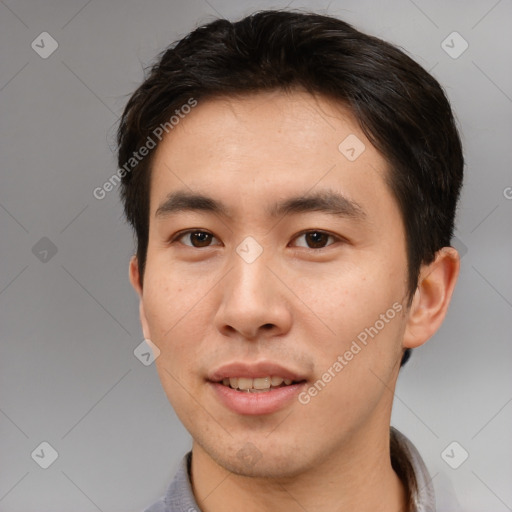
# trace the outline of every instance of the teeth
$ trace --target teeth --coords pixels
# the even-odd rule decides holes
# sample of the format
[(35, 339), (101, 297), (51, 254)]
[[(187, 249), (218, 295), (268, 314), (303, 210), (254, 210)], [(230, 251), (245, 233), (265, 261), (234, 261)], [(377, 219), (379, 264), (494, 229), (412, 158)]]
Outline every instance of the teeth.
[(251, 392), (257, 392), (268, 391), (272, 388), (279, 387), (284, 383), (284, 385), (289, 385), (293, 382), (291, 379), (287, 379), (277, 376), (269, 376), (251, 379), (253, 378), (237, 377), (224, 378), (221, 383), (226, 386), (230, 386), (231, 388)]
[(280, 377), (276, 376), (272, 376), (271, 378), (271, 382), (272, 386), (279, 386), (285, 380)]
[(248, 390), (254, 387), (253, 384), (253, 379), (249, 378), (245, 378), (241, 377), (243, 378), (238, 378), (238, 389), (243, 390)]
[(265, 377), (263, 378), (257, 378), (253, 379), (253, 382), (252, 387), (259, 390), (265, 389), (269, 389), (271, 385), (271, 378), (269, 377)]

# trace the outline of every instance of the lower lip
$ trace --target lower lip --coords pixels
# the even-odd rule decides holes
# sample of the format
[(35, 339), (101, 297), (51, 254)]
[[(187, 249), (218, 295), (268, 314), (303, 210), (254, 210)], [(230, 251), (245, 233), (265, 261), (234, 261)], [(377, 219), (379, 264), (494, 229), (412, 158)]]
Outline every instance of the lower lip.
[(220, 383), (209, 382), (217, 396), (224, 405), (235, 413), (246, 415), (256, 415), (269, 414), (277, 411), (283, 408), (294, 400), (306, 384), (305, 382), (298, 383), (273, 389), (266, 392), (257, 392), (255, 393), (235, 390)]

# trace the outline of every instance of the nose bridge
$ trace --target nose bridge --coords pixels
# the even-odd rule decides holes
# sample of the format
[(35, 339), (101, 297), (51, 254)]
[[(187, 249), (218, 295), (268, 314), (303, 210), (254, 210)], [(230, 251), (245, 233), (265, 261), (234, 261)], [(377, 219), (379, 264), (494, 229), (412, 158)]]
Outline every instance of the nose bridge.
[(281, 332), (289, 328), (291, 317), (286, 298), (278, 281), (266, 265), (272, 266), (271, 257), (271, 250), (265, 250), (256, 240), (247, 238), (236, 249), (231, 256), (229, 265), (232, 269), (222, 290), (222, 299), (216, 317), (217, 328), (225, 333), (236, 331), (247, 338), (257, 337), (261, 327), (268, 331), (270, 326)]
[(265, 251), (262, 246), (251, 237), (247, 237), (252, 239), (245, 239), (236, 249), (232, 259), (233, 270), (231, 280), (231, 285), (230, 295), (232, 300), (250, 300), (255, 307), (260, 305), (260, 302), (268, 299), (267, 296), (272, 294), (272, 290), (268, 281), (269, 275), (272, 276), (267, 267), (269, 260), (269, 251)]

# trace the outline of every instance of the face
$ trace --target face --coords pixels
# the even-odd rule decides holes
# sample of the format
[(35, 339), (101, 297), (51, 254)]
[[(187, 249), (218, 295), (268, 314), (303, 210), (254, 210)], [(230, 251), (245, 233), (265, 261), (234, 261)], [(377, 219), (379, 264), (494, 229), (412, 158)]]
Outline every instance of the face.
[[(136, 261), (131, 262), (131, 279), (141, 296), (141, 319), (145, 335), (161, 350), (155, 364), (169, 401), (198, 446), (221, 466), (237, 473), (256, 476), (293, 475), (333, 458), (379, 425), (388, 430), (392, 393), (399, 367), (406, 319), (407, 265), (404, 229), (398, 207), (384, 179), (387, 163), (367, 139), (348, 110), (335, 103), (300, 92), (288, 93), (274, 92), (233, 99), (217, 99), (201, 102), (161, 141), (153, 160), (150, 200), (149, 240), (143, 290), (139, 286)], [(231, 389), (230, 384), (255, 392)]]

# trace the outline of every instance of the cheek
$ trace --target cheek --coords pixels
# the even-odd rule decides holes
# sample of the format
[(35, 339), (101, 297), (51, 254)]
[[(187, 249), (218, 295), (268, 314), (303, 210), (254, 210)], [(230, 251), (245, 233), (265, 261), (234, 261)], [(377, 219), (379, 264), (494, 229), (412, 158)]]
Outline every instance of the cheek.
[[(329, 326), (336, 331), (336, 336), (325, 337), (319, 343), (326, 342), (323, 346), (317, 344), (315, 363), (315, 379), (302, 396), (302, 403), (309, 403), (305, 407), (305, 413), (314, 424), (325, 417), (325, 411), (329, 411), (330, 420), (329, 424), (338, 429), (348, 428), (352, 429), (364, 424), (368, 417), (372, 415), (379, 403), (388, 403), (393, 395), (389, 393), (394, 376), (398, 369), (397, 364), (400, 358), (401, 337), (403, 332), (403, 316), (400, 303), (396, 302), (380, 307), (377, 300), (373, 303), (368, 301), (342, 310)], [(324, 427), (329, 431), (325, 434), (333, 433), (331, 427)]]
[(195, 347), (191, 342), (198, 334), (199, 326), (204, 324), (198, 321), (197, 315), (200, 310), (200, 298), (205, 295), (200, 293), (185, 293), (186, 288), (176, 275), (152, 273), (149, 270), (144, 286), (144, 308), (151, 335), (152, 341), (160, 350), (160, 356), (156, 361), (157, 365), (164, 366), (173, 374), (178, 373), (185, 375), (188, 370), (187, 358), (192, 360)]
[(200, 303), (208, 288), (207, 278), (200, 279), (192, 273), (182, 271), (165, 258), (165, 252), (159, 254), (155, 252), (152, 254), (148, 253), (147, 264), (144, 282), (144, 307), (154, 341), (165, 344), (169, 338), (175, 338), (175, 334), (179, 331), (182, 324), (190, 322), (200, 307)]
[[(336, 389), (341, 399), (351, 403), (363, 394), (372, 392), (367, 387), (374, 388), (377, 377), (371, 375), (370, 370), (387, 380), (400, 354), (404, 322), (402, 299), (404, 288), (401, 277), (405, 270), (401, 269), (399, 277), (390, 269), (388, 262), (383, 261), (379, 264), (377, 260), (367, 261), (361, 259), (357, 266), (346, 266), (343, 270), (329, 275), (301, 278), (297, 296), (307, 297), (306, 303), (315, 314), (301, 326), (309, 334), (308, 338), (317, 340), (315, 359), (315, 373), (318, 378), (324, 376), (327, 381), (333, 373), (337, 378), (332, 378), (333, 384), (329, 386), (332, 393)], [(324, 375), (330, 370), (331, 374)], [(323, 398), (327, 399), (328, 393)]]
[[(334, 272), (311, 275), (302, 275), (295, 280), (297, 287), (293, 287), (298, 297), (303, 297), (304, 302), (315, 315), (327, 325), (335, 336), (346, 338), (355, 334), (354, 329), (360, 329), (372, 324), (396, 302), (402, 300), (404, 289), (402, 282), (403, 277), (392, 271), (387, 266), (374, 261), (362, 261), (358, 264), (338, 266)], [(400, 271), (405, 274), (405, 268)]]

